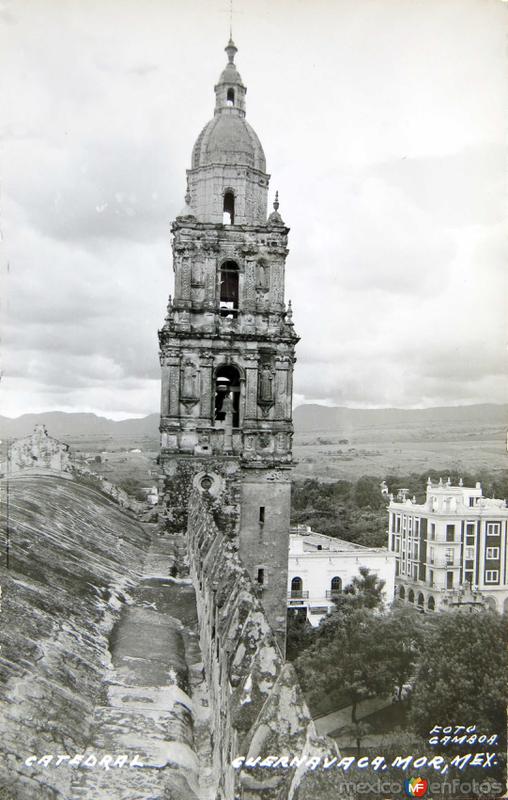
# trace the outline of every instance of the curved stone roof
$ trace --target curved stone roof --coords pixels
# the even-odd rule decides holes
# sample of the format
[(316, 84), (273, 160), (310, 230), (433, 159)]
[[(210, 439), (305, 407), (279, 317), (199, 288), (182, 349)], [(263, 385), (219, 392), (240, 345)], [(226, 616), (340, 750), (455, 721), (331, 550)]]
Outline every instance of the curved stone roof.
[(227, 84), (238, 84), (243, 85), (242, 79), (234, 63), (228, 63), (221, 74), (218, 83), (218, 85), (226, 83)]
[(251, 167), (266, 172), (266, 161), (262, 146), (257, 135), (245, 118), (236, 114), (230, 114), (222, 113), (215, 116), (202, 130), (194, 146), (192, 156), (192, 169), (213, 165), (239, 165)]

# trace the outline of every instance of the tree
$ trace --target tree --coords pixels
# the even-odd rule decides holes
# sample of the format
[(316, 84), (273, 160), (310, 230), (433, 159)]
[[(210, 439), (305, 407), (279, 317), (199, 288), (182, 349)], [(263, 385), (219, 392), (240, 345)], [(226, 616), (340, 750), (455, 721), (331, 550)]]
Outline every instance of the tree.
[(392, 677), (393, 687), (396, 691), (398, 700), (403, 699), (403, 688), (414, 677), (417, 663), (420, 657), (421, 644), (424, 630), (424, 621), (416, 609), (403, 606), (395, 606), (385, 615), (379, 618), (378, 636), (382, 639), (387, 651), (390, 655), (387, 666), (388, 671)]
[(319, 628), (316, 641), (294, 662), (304, 690), (309, 692), (310, 699), (318, 699), (327, 693), (341, 691), (351, 706), (351, 720), (353, 724), (357, 723), (356, 711), (359, 703), (367, 697), (388, 692), (392, 684), (392, 678), (387, 667), (386, 651), (383, 643), (378, 636), (379, 616), (367, 608), (355, 606), (354, 596), (350, 596), (341, 610), (333, 613)]
[(306, 611), (302, 613), (298, 613), (297, 609), (289, 609), (287, 615), (286, 659), (292, 661), (298, 657), (311, 643), (313, 639), (313, 629), (307, 618)]
[(385, 584), (384, 580), (378, 578), (376, 574), (371, 572), (367, 567), (361, 566), (359, 569), (360, 576), (354, 576), (349, 585), (345, 588), (344, 593), (352, 597), (356, 607), (362, 607), (372, 609), (379, 609), (383, 604), (383, 592)]
[(354, 500), (358, 508), (370, 507), (374, 509), (380, 509), (385, 508), (387, 504), (387, 500), (381, 492), (379, 477), (363, 476), (357, 480), (354, 491)]
[(503, 740), (506, 722), (507, 688), (507, 620), (491, 610), (473, 613), (465, 610), (456, 610), (436, 615), (433, 626), (427, 626), (423, 640), (412, 703), (411, 717), (416, 731), (425, 737), (434, 725), (463, 725), (474, 724), (485, 733), (498, 733)]

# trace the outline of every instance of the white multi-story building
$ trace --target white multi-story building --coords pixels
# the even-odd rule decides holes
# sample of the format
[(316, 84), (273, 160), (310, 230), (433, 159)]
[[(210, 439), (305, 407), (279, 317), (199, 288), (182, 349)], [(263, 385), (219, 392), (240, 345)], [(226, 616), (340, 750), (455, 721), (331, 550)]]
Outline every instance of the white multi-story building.
[(355, 576), (359, 577), (360, 567), (366, 567), (385, 582), (384, 593), (385, 603), (390, 603), (394, 599), (395, 555), (384, 548), (371, 548), (314, 532), (307, 525), (291, 529), (290, 536), (288, 574), (288, 608), (305, 609), (309, 620), (315, 627), (334, 605), (333, 598), (342, 592)]
[(415, 604), (425, 611), (463, 604), (486, 604), (501, 612), (508, 609), (507, 546), (508, 509), (504, 500), (483, 498), (480, 482), (474, 488), (464, 487), (461, 480), (458, 486), (452, 486), (450, 480), (433, 485), (429, 478), (427, 485), (426, 500), (423, 505), (399, 495), (396, 501), (392, 498), (389, 504), (389, 549), (396, 555), (396, 592), (401, 600)]

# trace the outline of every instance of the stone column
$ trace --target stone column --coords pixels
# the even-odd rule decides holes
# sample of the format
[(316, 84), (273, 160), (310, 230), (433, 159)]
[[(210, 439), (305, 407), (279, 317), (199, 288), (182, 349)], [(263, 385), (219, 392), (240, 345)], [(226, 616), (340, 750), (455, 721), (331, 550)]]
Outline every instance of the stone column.
[(213, 421), (214, 409), (212, 408), (213, 380), (213, 355), (208, 353), (203, 353), (200, 358), (201, 370), (201, 387), (200, 410), (200, 416), (208, 420), (210, 425), (213, 425)]

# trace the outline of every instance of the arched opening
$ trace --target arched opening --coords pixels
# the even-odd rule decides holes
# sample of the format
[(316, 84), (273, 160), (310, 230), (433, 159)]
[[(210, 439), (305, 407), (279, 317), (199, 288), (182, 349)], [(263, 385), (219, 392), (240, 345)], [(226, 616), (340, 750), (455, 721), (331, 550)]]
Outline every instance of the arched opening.
[(332, 597), (336, 596), (341, 593), (342, 589), (342, 579), (338, 576), (334, 576), (331, 580), (330, 589)]
[(405, 590), (404, 586), (400, 586), (399, 589), (399, 597), (401, 600), (405, 600)]
[(227, 190), (224, 195), (223, 208), (223, 224), (227, 225), (234, 224), (235, 206), (235, 197), (233, 191)]
[(414, 598), (415, 600), (414, 593), (414, 592), (411, 588), (408, 593), (408, 600), (410, 603), (414, 603)]
[(420, 592), (418, 595), (417, 603), (420, 608), (424, 608), (424, 597), (423, 593)]
[(226, 365), (217, 370), (215, 382), (215, 420), (219, 422), (224, 422), (229, 409), (232, 413), (232, 426), (235, 428), (239, 427), (240, 389), (240, 375), (237, 368), (230, 365)]
[(301, 598), (303, 589), (303, 582), (301, 577), (294, 577), (291, 582), (291, 597)]
[(427, 605), (429, 611), (434, 611), (435, 609), (435, 601), (433, 596), (429, 596)]
[(227, 104), (228, 106), (232, 106), (234, 105), (235, 97), (235, 93), (233, 88), (229, 88), (227, 91)]
[(235, 261), (227, 261), (222, 264), (220, 271), (220, 316), (231, 318), (236, 318), (238, 313), (239, 285), (239, 268)]

